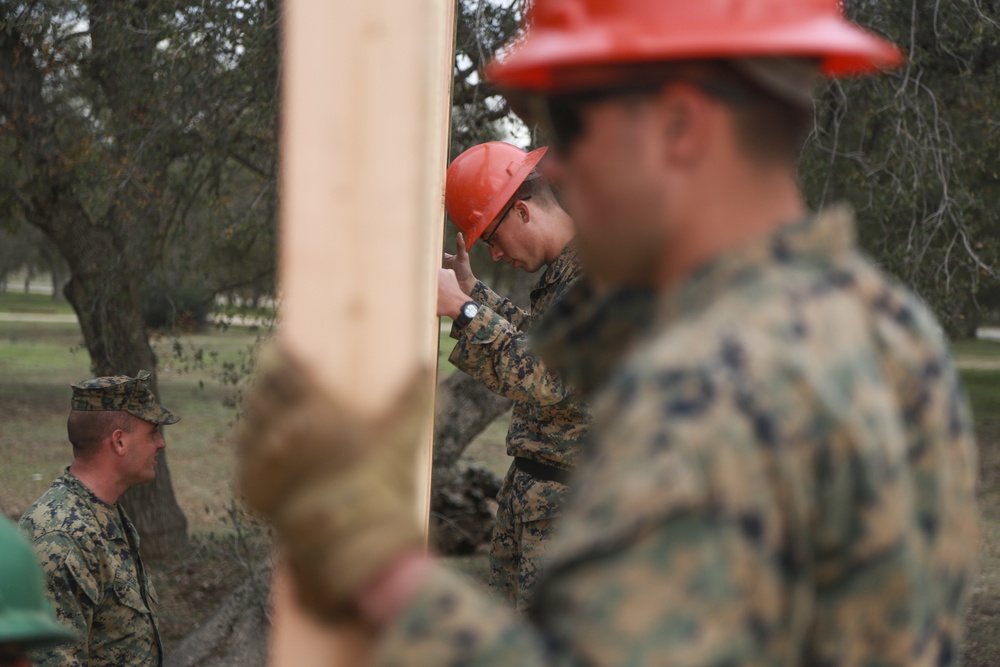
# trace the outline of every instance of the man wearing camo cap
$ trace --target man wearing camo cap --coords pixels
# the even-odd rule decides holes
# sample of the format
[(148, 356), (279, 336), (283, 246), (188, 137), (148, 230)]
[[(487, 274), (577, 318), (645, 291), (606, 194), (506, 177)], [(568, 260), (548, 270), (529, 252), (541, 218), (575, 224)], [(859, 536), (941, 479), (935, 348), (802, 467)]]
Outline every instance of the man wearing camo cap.
[(166, 446), (160, 426), (175, 423), (180, 419), (159, 403), (150, 388), (150, 373), (141, 370), (136, 377), (122, 376), (99, 377), (74, 385), (67, 431), (73, 450), (73, 463), (23, 515), (19, 527), (27, 535), (46, 574), (48, 595), (54, 604), (57, 620), (75, 629), (83, 640), (64, 643), (34, 654), (35, 665), (152, 666), (163, 664), (161, 641), (152, 607), (157, 597), (139, 555), (139, 536), (117, 499), (129, 488), (155, 479), (157, 453)]

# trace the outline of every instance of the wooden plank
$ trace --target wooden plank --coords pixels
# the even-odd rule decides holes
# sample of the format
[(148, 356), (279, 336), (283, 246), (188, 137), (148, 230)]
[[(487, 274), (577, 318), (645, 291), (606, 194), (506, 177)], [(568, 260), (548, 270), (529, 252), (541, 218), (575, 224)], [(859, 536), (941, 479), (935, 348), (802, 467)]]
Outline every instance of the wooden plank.
[[(317, 2), (313, 0), (288, 0), (284, 6), (280, 280), (282, 305), (281, 337), (299, 356), (314, 366), (336, 394), (355, 402), (359, 414), (378, 412), (419, 367), (433, 367), (437, 361), (438, 324), (435, 317), (436, 273), (442, 247), (444, 174), (446, 164), (454, 38), (453, 0), (367, 0), (363, 2)], [(356, 628), (323, 628), (303, 615), (296, 607), (285, 579), (279, 575), (275, 587), (272, 665), (301, 667), (362, 664), (367, 643)], [(421, 482), (415, 509), (426, 525), (429, 515), (432, 426), (429, 422), (419, 462), (414, 462)]]

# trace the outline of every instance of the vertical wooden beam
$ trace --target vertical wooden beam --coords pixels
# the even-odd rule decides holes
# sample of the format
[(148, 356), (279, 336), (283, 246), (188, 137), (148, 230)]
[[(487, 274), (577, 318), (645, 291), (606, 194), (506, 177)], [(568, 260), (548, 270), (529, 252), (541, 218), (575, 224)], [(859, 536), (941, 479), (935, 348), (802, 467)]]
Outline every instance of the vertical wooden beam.
[[(446, 166), (454, 40), (454, 0), (367, 0), (360, 2), (288, 0), (284, 3), (280, 277), (283, 321), (279, 334), (287, 346), (318, 370), (335, 393), (356, 403), (358, 414), (376, 413), (419, 367), (431, 367), (437, 363), (436, 272), (442, 247), (444, 171)], [(367, 651), (365, 637), (355, 628), (323, 628), (298, 611), (285, 578), (276, 576), (272, 665), (299, 667), (360, 664)], [(414, 507), (426, 525), (429, 515), (432, 426), (429, 418), (423, 451), (416, 464), (421, 485)]]

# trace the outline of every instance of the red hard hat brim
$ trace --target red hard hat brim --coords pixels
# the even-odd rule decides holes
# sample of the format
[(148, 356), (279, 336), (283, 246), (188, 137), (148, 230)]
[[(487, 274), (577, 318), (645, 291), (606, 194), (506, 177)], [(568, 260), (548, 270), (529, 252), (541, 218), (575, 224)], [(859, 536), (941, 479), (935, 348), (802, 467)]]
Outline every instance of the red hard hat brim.
[(529, 34), (518, 48), (503, 58), (490, 63), (486, 73), (493, 82), (504, 88), (543, 92), (556, 92), (565, 88), (559, 82), (559, 70), (573, 70), (594, 66), (688, 60), (749, 58), (754, 57), (799, 57), (819, 59), (823, 73), (830, 78), (863, 74), (898, 66), (905, 60), (902, 52), (892, 43), (838, 17), (822, 16), (804, 20), (773, 25), (744, 26), (738, 34), (721, 35), (717, 27), (712, 25), (672, 26), (668, 34), (652, 25), (648, 33), (632, 32), (619, 34), (607, 26), (574, 26), (572, 30), (542, 30)]

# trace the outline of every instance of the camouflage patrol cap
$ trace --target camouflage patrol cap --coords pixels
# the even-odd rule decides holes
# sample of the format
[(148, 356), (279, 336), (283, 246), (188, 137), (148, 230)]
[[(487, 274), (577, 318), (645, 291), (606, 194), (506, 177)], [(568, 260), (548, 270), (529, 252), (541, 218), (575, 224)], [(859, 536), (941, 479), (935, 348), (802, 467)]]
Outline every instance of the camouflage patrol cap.
[(123, 375), (93, 378), (73, 385), (72, 409), (83, 411), (124, 411), (154, 424), (174, 424), (180, 419), (157, 401), (149, 386), (150, 372), (140, 370), (135, 378)]

